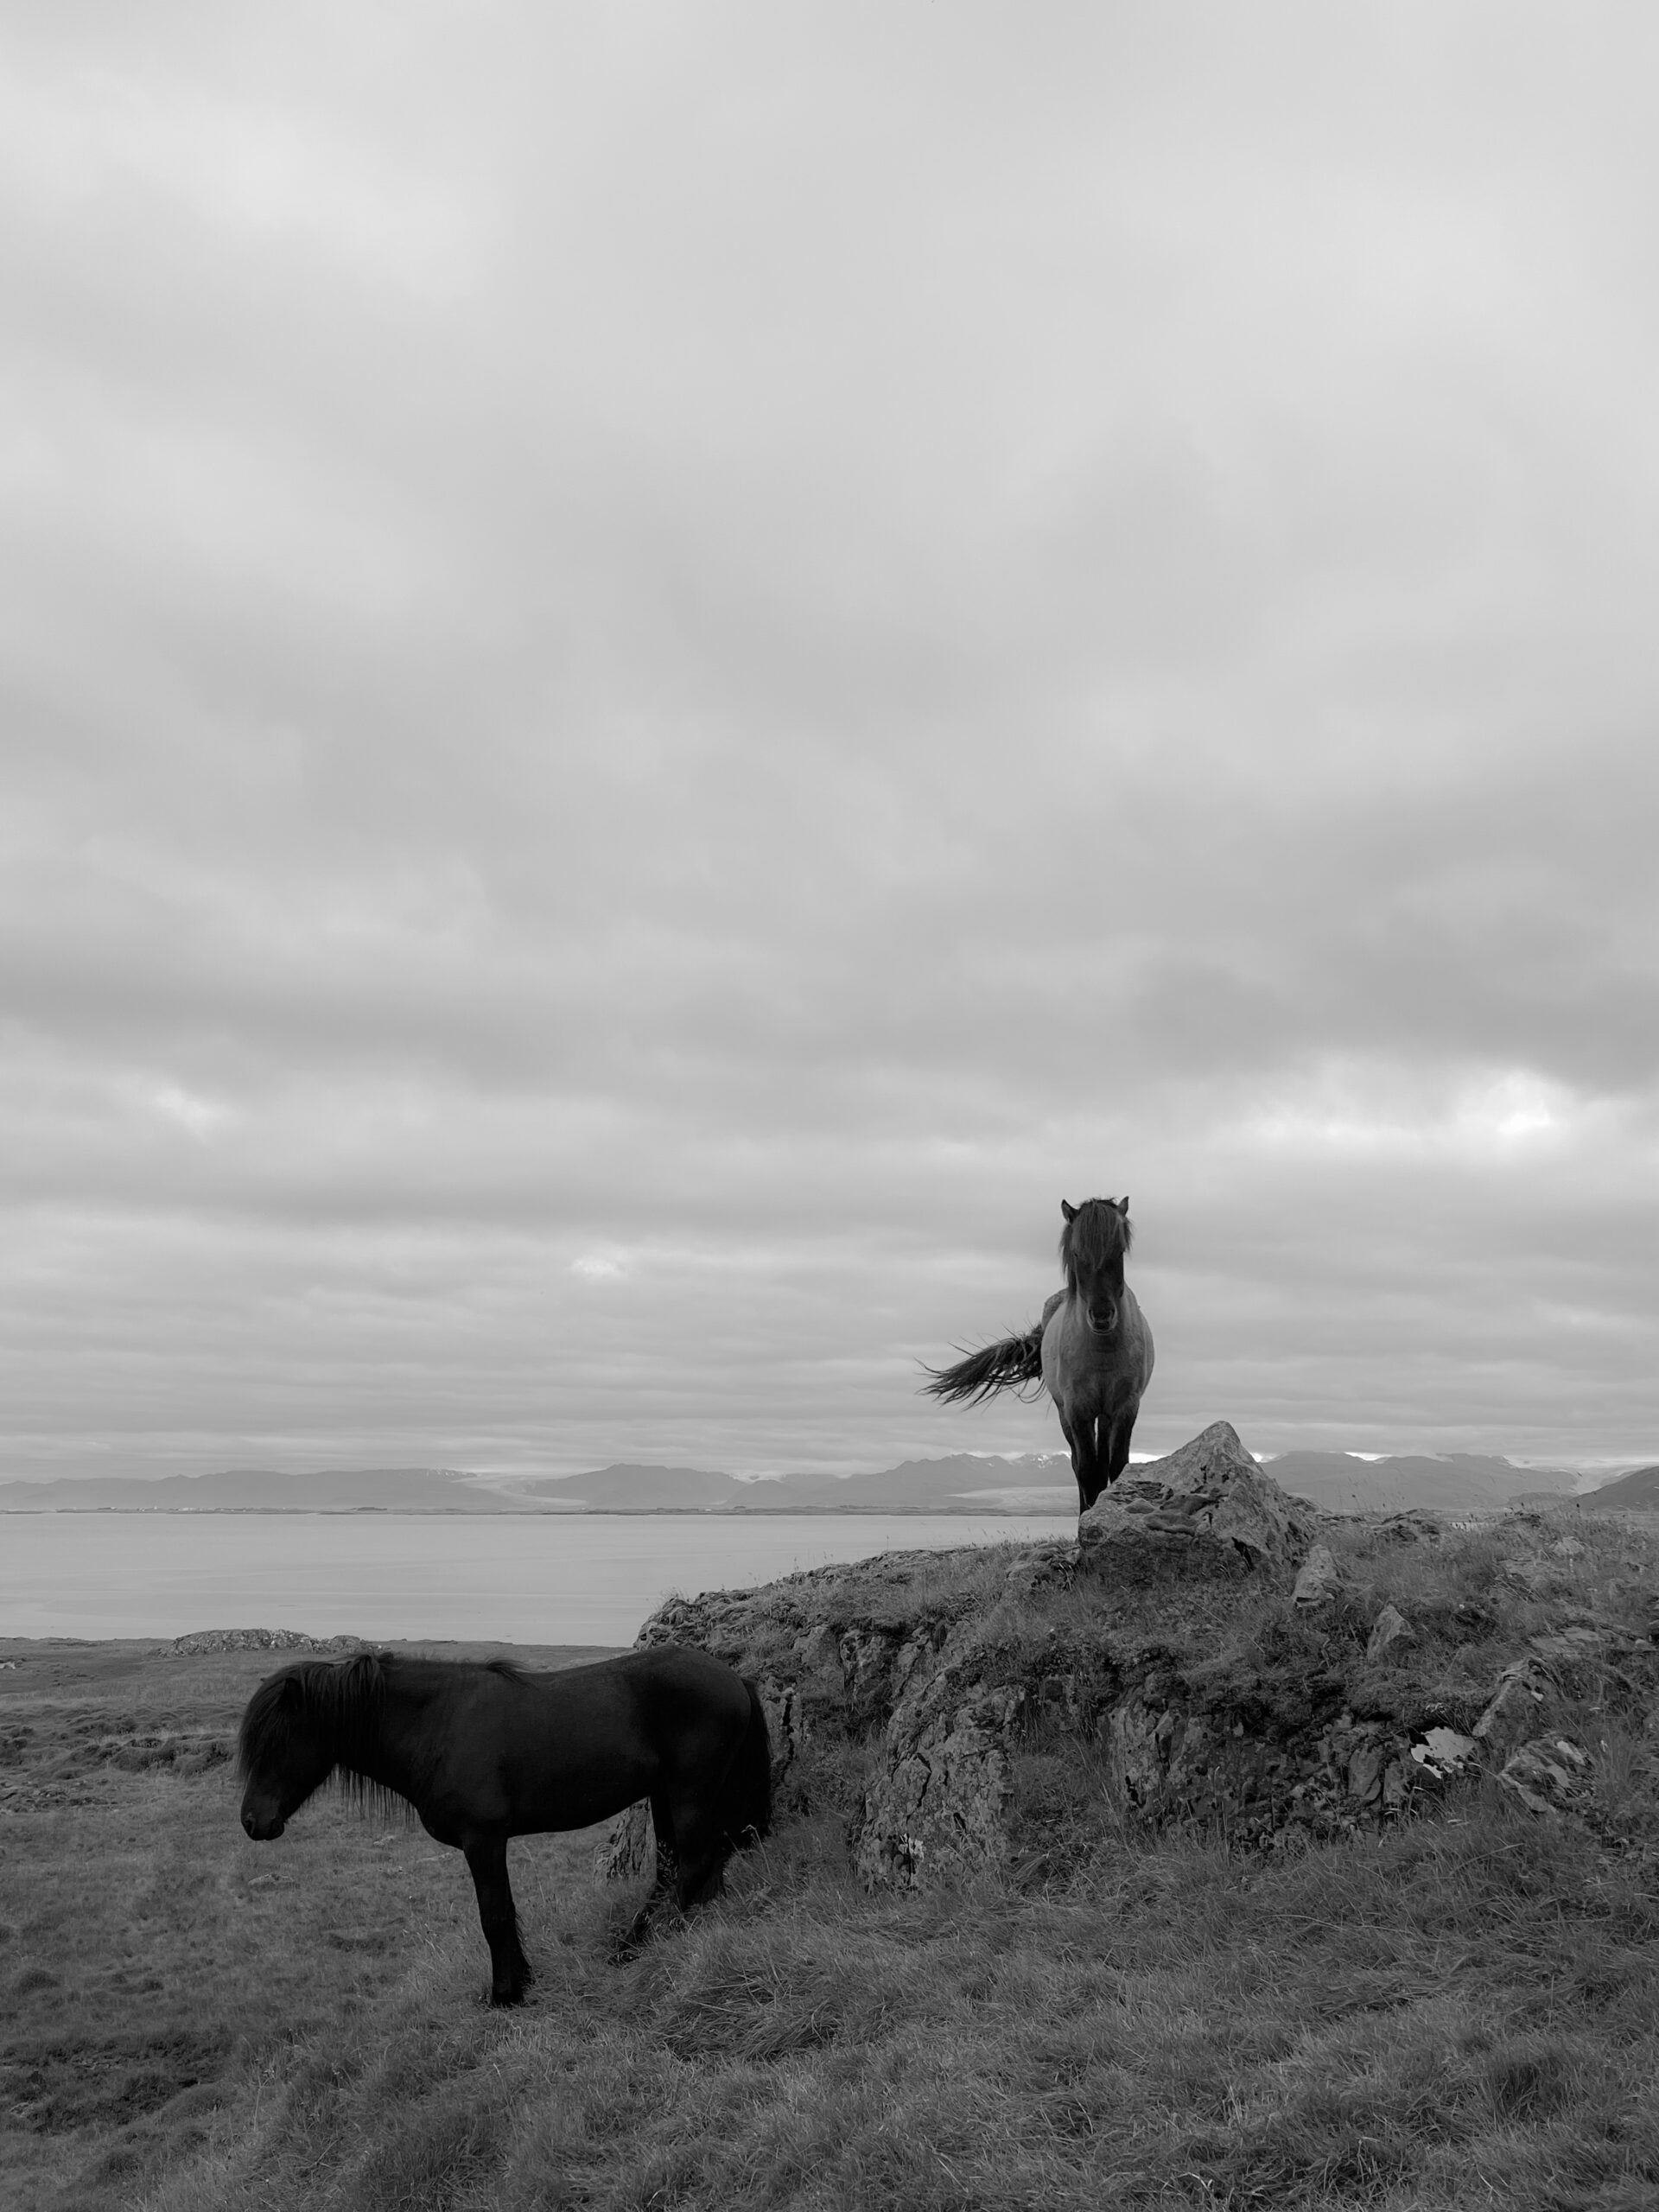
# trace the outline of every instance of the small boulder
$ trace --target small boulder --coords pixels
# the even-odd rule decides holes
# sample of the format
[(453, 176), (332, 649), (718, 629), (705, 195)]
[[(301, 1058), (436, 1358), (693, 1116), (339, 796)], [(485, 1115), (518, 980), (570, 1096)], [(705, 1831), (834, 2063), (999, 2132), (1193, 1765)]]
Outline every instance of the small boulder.
[(1119, 1584), (1164, 1579), (1236, 1578), (1265, 1568), (1291, 1572), (1307, 1549), (1308, 1527), (1286, 1492), (1252, 1459), (1230, 1423), (1217, 1422), (1164, 1459), (1124, 1473), (1078, 1521), (1080, 1572), (1107, 1576)]
[(1312, 1611), (1337, 1599), (1343, 1588), (1343, 1574), (1329, 1546), (1317, 1542), (1311, 1547), (1295, 1581), (1292, 1600), (1299, 1611)]
[(1366, 1649), (1366, 1660), (1372, 1662), (1395, 1661), (1403, 1658), (1408, 1647), (1417, 1641), (1416, 1631), (1392, 1604), (1387, 1604), (1382, 1608), (1372, 1628)]
[(1377, 1526), (1377, 1535), (1400, 1543), (1438, 1545), (1442, 1540), (1444, 1532), (1440, 1524), (1429, 1514), (1419, 1509), (1409, 1509), (1387, 1515)]
[(1535, 1659), (1524, 1658), (1504, 1668), (1491, 1700), (1474, 1726), (1474, 1737), (1489, 1757), (1502, 1758), (1541, 1732), (1549, 1719), (1554, 1700), (1554, 1686), (1541, 1665)]
[(1567, 1738), (1527, 1743), (1512, 1753), (1499, 1773), (1498, 1781), (1507, 1792), (1535, 1814), (1558, 1815), (1582, 1811), (1589, 1801), (1592, 1767), (1588, 1754)]

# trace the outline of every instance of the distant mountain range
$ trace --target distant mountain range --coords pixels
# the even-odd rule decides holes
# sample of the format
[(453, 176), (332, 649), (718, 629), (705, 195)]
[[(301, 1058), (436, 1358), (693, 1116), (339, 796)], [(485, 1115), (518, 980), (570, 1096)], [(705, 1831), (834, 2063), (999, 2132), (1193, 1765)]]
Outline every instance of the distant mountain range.
[[(1066, 1455), (1053, 1452), (1001, 1460), (964, 1454), (905, 1462), (880, 1472), (844, 1477), (804, 1473), (748, 1482), (709, 1470), (620, 1464), (570, 1477), (518, 1481), (434, 1468), (341, 1469), (296, 1474), (254, 1468), (149, 1479), (105, 1477), (0, 1483), (0, 1511), (384, 1512), (459, 1515), (701, 1512), (758, 1513), (890, 1512), (932, 1514), (1075, 1513), (1076, 1492)], [(1363, 1459), (1342, 1452), (1291, 1452), (1263, 1463), (1283, 1488), (1332, 1511), (1373, 1511), (1418, 1507), (1453, 1512), (1497, 1509), (1529, 1497), (1573, 1496), (1578, 1478), (1573, 1471), (1517, 1467), (1503, 1458), (1467, 1454)], [(1659, 1465), (1618, 1478), (1575, 1501), (1599, 1510), (1659, 1510)]]
[(1062, 1512), (1075, 1509), (1076, 1491), (1065, 1455), (1031, 1455), (1012, 1461), (961, 1454), (847, 1478), (806, 1474), (752, 1482), (700, 1469), (616, 1465), (577, 1476), (513, 1482), (445, 1469), (383, 1468), (323, 1471), (303, 1474), (248, 1469), (155, 1479), (105, 1477), (0, 1483), (0, 1511), (364, 1512), (463, 1514), (697, 1511), (776, 1512), (870, 1511), (975, 1514)]
[(1659, 1511), (1659, 1465), (1651, 1465), (1637, 1470), (1598, 1487), (1575, 1502), (1592, 1510), (1614, 1510)]
[(1578, 1476), (1570, 1469), (1519, 1468), (1502, 1457), (1459, 1453), (1432, 1456), (1399, 1455), (1370, 1460), (1344, 1452), (1294, 1451), (1264, 1461), (1265, 1468), (1285, 1490), (1332, 1511), (1376, 1511), (1416, 1508), (1453, 1512), (1503, 1508), (1530, 1492), (1573, 1492)]
[(290, 1474), (251, 1468), (152, 1479), (111, 1477), (19, 1481), (0, 1484), (0, 1511), (340, 1511), (379, 1510), (405, 1512), (497, 1513), (515, 1510), (512, 1502), (467, 1475), (447, 1469), (379, 1468)]

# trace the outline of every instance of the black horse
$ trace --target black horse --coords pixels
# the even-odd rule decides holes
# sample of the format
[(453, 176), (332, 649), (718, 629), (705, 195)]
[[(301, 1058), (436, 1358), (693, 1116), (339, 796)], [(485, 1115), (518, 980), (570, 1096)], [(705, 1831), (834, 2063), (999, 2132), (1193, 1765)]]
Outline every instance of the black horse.
[(1039, 1322), (1023, 1332), (985, 1345), (942, 1370), (931, 1370), (924, 1390), (947, 1402), (977, 1402), (1003, 1389), (1035, 1395), (1046, 1389), (1055, 1402), (1079, 1491), (1080, 1510), (1086, 1511), (1126, 1466), (1140, 1402), (1153, 1374), (1154, 1352), (1152, 1332), (1124, 1276), (1124, 1261), (1133, 1241), (1127, 1195), (1123, 1199), (1090, 1198), (1077, 1208), (1061, 1200), (1064, 1226), (1058, 1249), (1067, 1287), (1047, 1300)]
[(482, 1928), (492, 1954), (492, 2002), (517, 2003), (529, 1978), (505, 1864), (509, 1837), (586, 1827), (649, 1798), (658, 1845), (658, 1894), (670, 1887), (683, 1910), (718, 1893), (730, 1851), (770, 1832), (771, 1764), (767, 1723), (754, 1686), (702, 1650), (670, 1644), (570, 1669), (534, 1673), (502, 1661), (477, 1664), (366, 1654), (341, 1662), (307, 1662), (287, 1667), (260, 1685), (243, 1716), (238, 1741), (244, 1829), (256, 1841), (280, 1837), (289, 1819), (331, 1776), (360, 1801), (383, 1796), (407, 1800), (435, 1840), (463, 1851), (475, 1885)]

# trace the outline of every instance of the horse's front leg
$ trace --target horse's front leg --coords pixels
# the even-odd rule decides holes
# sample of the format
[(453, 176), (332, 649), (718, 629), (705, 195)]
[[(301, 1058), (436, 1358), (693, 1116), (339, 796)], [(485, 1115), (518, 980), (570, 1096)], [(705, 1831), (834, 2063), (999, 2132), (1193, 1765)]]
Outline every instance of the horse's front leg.
[(491, 2003), (500, 2006), (519, 2003), (531, 1973), (521, 1944), (507, 1871), (505, 1839), (474, 1840), (462, 1847), (474, 1884), (483, 1933), (490, 1948), (492, 1962)]
[(1095, 1503), (1109, 1480), (1101, 1465), (1096, 1444), (1096, 1423), (1092, 1416), (1062, 1421), (1062, 1427), (1070, 1448), (1074, 1475), (1078, 1486), (1081, 1511), (1087, 1511)]
[(1116, 1482), (1128, 1465), (1131, 1441), (1138, 1408), (1133, 1408), (1111, 1425), (1106, 1448), (1106, 1485)]

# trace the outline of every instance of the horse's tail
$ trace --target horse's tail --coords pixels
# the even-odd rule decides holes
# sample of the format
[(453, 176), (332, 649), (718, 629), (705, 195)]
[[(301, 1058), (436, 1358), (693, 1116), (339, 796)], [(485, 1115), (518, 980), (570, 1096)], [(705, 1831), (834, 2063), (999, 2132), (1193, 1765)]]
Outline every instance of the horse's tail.
[(967, 1355), (943, 1370), (925, 1370), (931, 1378), (923, 1387), (925, 1392), (948, 1402), (964, 1401), (975, 1404), (1004, 1389), (1013, 1389), (1022, 1395), (1037, 1396), (1043, 1386), (1041, 1358), (1043, 1324), (1039, 1322), (1024, 1332), (998, 1340)]
[(755, 1682), (744, 1678), (749, 1708), (745, 1732), (728, 1774), (722, 1818), (725, 1833), (732, 1844), (739, 1848), (770, 1834), (772, 1824), (772, 1747), (766, 1717)]

